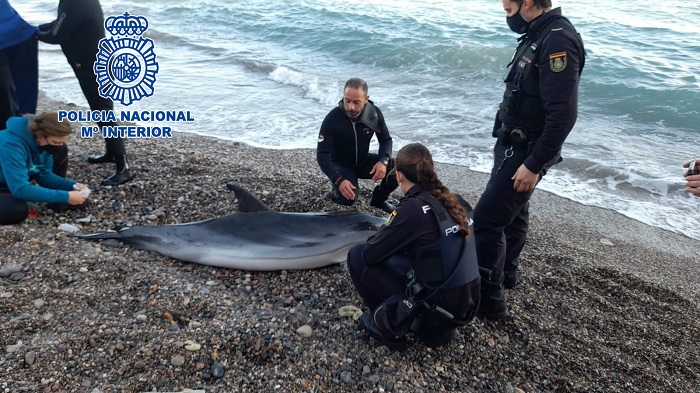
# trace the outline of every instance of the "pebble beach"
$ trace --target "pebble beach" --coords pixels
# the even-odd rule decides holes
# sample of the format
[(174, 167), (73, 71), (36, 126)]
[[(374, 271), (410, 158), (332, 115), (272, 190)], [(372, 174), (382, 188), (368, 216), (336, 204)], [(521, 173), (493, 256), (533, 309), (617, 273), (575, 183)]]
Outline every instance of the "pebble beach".
[[(80, 139), (78, 122), (75, 136), (69, 142), (71, 163), (68, 176), (89, 186), (93, 191), (85, 209), (56, 213), (38, 204), (38, 214), (20, 225), (0, 227), (0, 392), (177, 392), (191, 390), (220, 392), (694, 392), (700, 390), (700, 282), (698, 241), (636, 222), (610, 210), (585, 206), (538, 190), (532, 198), (530, 235), (521, 262), (520, 286), (507, 292), (511, 318), (497, 322), (475, 319), (446, 347), (431, 350), (413, 339), (407, 351), (394, 352), (366, 337), (351, 314), (340, 312), (346, 306), (363, 307), (342, 264), (319, 269), (266, 272), (241, 271), (192, 264), (114, 244), (87, 242), (57, 228), (68, 223), (83, 233), (103, 231), (126, 225), (153, 225), (182, 223), (218, 217), (236, 211), (237, 202), (224, 185), (235, 182), (250, 190), (274, 210), (284, 212), (359, 210), (383, 216), (382, 212), (369, 206), (372, 182), (361, 182), (361, 204), (347, 209), (328, 200), (329, 183), (316, 164), (314, 150), (269, 150), (192, 134), (175, 133), (171, 140), (127, 140), (130, 164), (138, 177), (116, 188), (99, 186), (114, 168), (86, 164), (86, 156), (104, 151), (101, 138)], [(456, 165), (437, 164), (442, 183), (475, 205), (488, 177)], [(44, 99), (38, 111), (76, 108)]]

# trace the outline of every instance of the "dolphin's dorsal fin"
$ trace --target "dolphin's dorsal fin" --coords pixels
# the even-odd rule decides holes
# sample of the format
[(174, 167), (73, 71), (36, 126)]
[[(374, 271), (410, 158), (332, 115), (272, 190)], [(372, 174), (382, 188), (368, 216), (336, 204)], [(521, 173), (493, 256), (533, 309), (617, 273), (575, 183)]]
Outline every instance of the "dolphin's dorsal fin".
[(234, 184), (227, 184), (228, 189), (234, 192), (239, 202), (239, 211), (247, 213), (253, 212), (264, 211), (269, 211), (273, 210), (268, 207), (261, 201), (255, 196), (247, 190), (238, 185)]

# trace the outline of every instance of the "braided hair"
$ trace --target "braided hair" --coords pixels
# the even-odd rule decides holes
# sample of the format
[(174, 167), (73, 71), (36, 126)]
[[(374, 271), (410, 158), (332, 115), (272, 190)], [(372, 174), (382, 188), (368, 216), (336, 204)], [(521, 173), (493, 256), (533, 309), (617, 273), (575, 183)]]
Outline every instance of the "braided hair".
[(425, 146), (419, 143), (412, 143), (405, 146), (397, 153), (395, 170), (400, 172), (410, 181), (421, 186), (424, 190), (428, 191), (445, 206), (448, 212), (457, 223), (460, 231), (466, 238), (471, 234), (467, 223), (467, 215), (465, 210), (459, 201), (456, 195), (452, 194), (446, 186), (439, 180), (435, 171), (431, 153)]
[(40, 135), (46, 137), (63, 137), (69, 135), (71, 135), (72, 131), (70, 122), (68, 120), (58, 121), (58, 112), (45, 112), (38, 115), (25, 115), (29, 121), (29, 128), (32, 134), (35, 138)]

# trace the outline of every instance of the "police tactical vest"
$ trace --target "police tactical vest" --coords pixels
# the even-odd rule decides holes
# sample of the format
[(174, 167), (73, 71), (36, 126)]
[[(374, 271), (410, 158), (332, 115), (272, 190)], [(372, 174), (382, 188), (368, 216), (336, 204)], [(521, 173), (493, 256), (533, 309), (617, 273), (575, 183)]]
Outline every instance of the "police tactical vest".
[[(540, 94), (539, 84), (538, 49), (543, 41), (550, 35), (553, 29), (562, 29), (562, 33), (578, 41), (583, 52), (583, 41), (571, 23), (564, 16), (555, 16), (549, 20), (530, 37), (530, 32), (526, 35), (514, 53), (511, 62), (507, 65), (510, 67), (504, 80), (506, 87), (503, 100), (499, 107), (499, 119), (509, 127), (520, 128), (527, 132), (529, 138), (536, 139), (544, 130), (545, 114)], [(579, 73), (582, 71), (585, 60), (584, 53), (581, 53), (581, 59)]]
[(479, 273), (475, 246), (472, 235), (466, 241), (460, 231), (457, 223), (436, 198), (429, 194), (416, 196), (430, 206), (439, 223), (440, 231), (440, 238), (434, 243), (413, 249), (409, 254), (415, 279), (428, 289), (438, 287), (445, 284), (442, 289), (458, 288), (467, 284), (479, 277)]

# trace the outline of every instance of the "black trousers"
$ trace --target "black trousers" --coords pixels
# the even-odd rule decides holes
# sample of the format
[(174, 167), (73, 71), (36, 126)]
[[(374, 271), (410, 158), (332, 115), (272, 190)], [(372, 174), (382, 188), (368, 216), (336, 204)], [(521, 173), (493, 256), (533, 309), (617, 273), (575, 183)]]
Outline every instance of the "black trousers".
[(14, 197), (8, 189), (0, 189), (0, 225), (12, 225), (21, 223), (27, 219), (28, 215), (28, 203)]
[[(113, 102), (109, 99), (100, 96), (98, 92), (99, 86), (96, 80), (94, 72), (90, 69), (84, 70), (82, 69), (78, 70), (74, 68), (74, 71), (84, 95), (89, 103), (90, 109), (94, 111), (105, 110), (113, 110)], [(113, 157), (119, 164), (119, 158), (125, 156), (125, 149), (124, 138), (104, 138), (106, 146), (106, 155)], [(105, 126), (116, 126), (117, 122), (97, 122), (100, 129)]]
[[(370, 179), (374, 176), (370, 172), (374, 166), (378, 161), (378, 154), (369, 154), (366, 160), (359, 165), (355, 166), (349, 166), (336, 163), (343, 178), (350, 181), (356, 188), (358, 187), (358, 179)], [(387, 168), (387, 174), (382, 180), (379, 185), (375, 187), (370, 204), (375, 205), (379, 205), (386, 201), (391, 193), (398, 187), (398, 183), (394, 175), (389, 175), (389, 172), (394, 168), (395, 164), (394, 160), (390, 158)], [(349, 206), (354, 204), (357, 199), (357, 189), (356, 191), (356, 198), (350, 201), (341, 194), (336, 184), (332, 184), (333, 188), (333, 201), (339, 204)]]
[(0, 130), (6, 129), (6, 122), (9, 117), (25, 114), (32, 114), (36, 112), (38, 92), (38, 42), (36, 38), (33, 37), (19, 44), (0, 50)]
[(68, 168), (68, 148), (66, 144), (64, 144), (59, 152), (53, 155), (53, 165), (52, 169), (53, 173), (61, 177), (66, 177)]
[(353, 284), (366, 305), (370, 310), (374, 311), (380, 304), (393, 295), (405, 293), (407, 278), (407, 274), (411, 268), (410, 262), (407, 258), (393, 257), (386, 262), (375, 265), (367, 266), (364, 261), (361, 254), (364, 244), (360, 244), (351, 248), (348, 253), (347, 261), (347, 265)]
[[(525, 244), (529, 222), (529, 202), (532, 192), (518, 192), (513, 189), (514, 182), (512, 178), (517, 170), (527, 157), (526, 150), (511, 149), (497, 142), (494, 151), (494, 164), (489, 181), (475, 208), (474, 215), (474, 233), (479, 265), (491, 274), (482, 273), (481, 292), (484, 300), (497, 303), (505, 301), (503, 290), (504, 271), (513, 271), (517, 269), (519, 256)], [(511, 151), (513, 156), (505, 158)]]
[(7, 50), (0, 50), (0, 130), (6, 129), (6, 121), (11, 117), (16, 115), (18, 111), (17, 106), (15, 93), (16, 89), (12, 77), (12, 73), (7, 55)]

